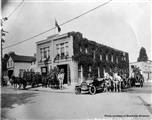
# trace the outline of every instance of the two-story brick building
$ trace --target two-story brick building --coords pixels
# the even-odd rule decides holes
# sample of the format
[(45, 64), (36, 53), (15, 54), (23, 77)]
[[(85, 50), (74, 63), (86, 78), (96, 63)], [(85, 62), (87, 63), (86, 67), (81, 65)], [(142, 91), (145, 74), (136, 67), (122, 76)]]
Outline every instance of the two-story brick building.
[(112, 72), (115, 70), (119, 71), (120, 73), (124, 73), (128, 75), (129, 75), (129, 62), (128, 53), (103, 45), (97, 43), (93, 41), (88, 40), (85, 38), (83, 38), (82, 34), (78, 32), (70, 32), (65, 34), (59, 35), (54, 35), (49, 37), (44, 40), (40, 41), (36, 43), (37, 47), (37, 54), (36, 59), (37, 57), (38, 66), (41, 70), (42, 73), (47, 73), (51, 68), (58, 67), (59, 69), (63, 68), (65, 73), (65, 75), (64, 84), (71, 83), (77, 83), (81, 82), (91, 76), (94, 76), (103, 77), (105, 71), (106, 72)]

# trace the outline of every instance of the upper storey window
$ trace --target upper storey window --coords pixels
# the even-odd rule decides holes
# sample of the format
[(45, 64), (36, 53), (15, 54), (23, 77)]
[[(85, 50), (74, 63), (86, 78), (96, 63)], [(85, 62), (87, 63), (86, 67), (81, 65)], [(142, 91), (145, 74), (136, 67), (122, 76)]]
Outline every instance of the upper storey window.
[(50, 51), (49, 47), (43, 47), (45, 48), (40, 48), (41, 58), (41, 59), (48, 58), (50, 55)]

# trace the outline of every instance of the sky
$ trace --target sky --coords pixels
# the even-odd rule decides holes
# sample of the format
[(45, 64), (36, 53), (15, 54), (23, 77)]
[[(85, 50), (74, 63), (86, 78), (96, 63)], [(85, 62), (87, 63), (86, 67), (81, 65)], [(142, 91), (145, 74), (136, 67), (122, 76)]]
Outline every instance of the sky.
[[(61, 34), (72, 31), (78, 31), (82, 33), (84, 37), (88, 39), (88, 40), (92, 40), (97, 42), (129, 53), (129, 58), (130, 62), (136, 62), (139, 55), (140, 48), (143, 47), (145, 48), (149, 59), (152, 60), (151, 37), (151, 10), (152, 12), (150, 1), (148, 0), (124, 0), (123, 2), (119, 0), (113, 0), (105, 5), (61, 27)], [(82, 1), (74, 0), (60, 0), (56, 1), (48, 0), (24, 0), (24, 2), (9, 18), (4, 24), (3, 29), (9, 32), (6, 36), (6, 41), (4, 47), (26, 39), (37, 34), (47, 30), (51, 28), (55, 27), (55, 18), (59, 24), (63, 24), (62, 23), (83, 13), (99, 5), (108, 1), (109, 0), (93, 0), (95, 1), (87, 0)], [(36, 42), (42, 40), (46, 39), (47, 37), (57, 33), (57, 30), (52, 30), (47, 33), (35, 38), (13, 47), (8, 48), (4, 49), (4, 54), (14, 50), (16, 54), (24, 55), (28, 55), (30, 56), (36, 54)], [(22, 0), (8, 0), (8, 3), (3, 7), (2, 12), (2, 17), (7, 17)]]

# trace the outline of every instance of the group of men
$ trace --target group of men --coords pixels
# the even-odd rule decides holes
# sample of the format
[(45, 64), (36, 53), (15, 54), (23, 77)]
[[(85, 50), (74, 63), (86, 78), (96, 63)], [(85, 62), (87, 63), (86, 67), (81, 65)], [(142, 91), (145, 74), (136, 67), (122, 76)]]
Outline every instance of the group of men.
[(117, 91), (121, 92), (122, 84), (123, 79), (121, 78), (122, 77), (117, 74), (118, 73), (113, 73), (113, 76), (112, 76), (107, 73), (104, 74), (105, 82), (105, 91), (111, 91), (109, 90), (117, 92), (115, 91)]

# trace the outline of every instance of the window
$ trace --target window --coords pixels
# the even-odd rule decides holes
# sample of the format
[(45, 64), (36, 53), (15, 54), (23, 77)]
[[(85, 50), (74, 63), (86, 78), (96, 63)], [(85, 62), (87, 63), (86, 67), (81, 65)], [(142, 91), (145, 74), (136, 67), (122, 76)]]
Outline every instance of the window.
[(50, 54), (50, 52), (49, 47), (43, 47), (45, 48), (40, 48), (41, 59), (48, 58)]
[(91, 66), (89, 66), (89, 72), (91, 72)]
[(125, 56), (125, 52), (123, 52), (123, 56)]
[(93, 51), (93, 57), (95, 60), (95, 51)]
[(113, 54), (111, 57), (111, 62), (113, 62)]
[(19, 76), (22, 77), (23, 77), (23, 76), (25, 69), (19, 69)]
[(60, 54), (60, 49), (59, 46), (60, 48), (59, 44), (56, 44), (57, 55), (58, 54)]
[(126, 61), (126, 57), (124, 55), (124, 61)]
[(67, 58), (69, 55), (69, 49), (68, 42), (63, 42), (65, 43), (56, 44), (56, 48), (58, 59), (67, 59)]
[(106, 61), (108, 61), (108, 55), (106, 55)]
[(82, 48), (80, 46), (80, 52), (82, 52)]
[(100, 68), (98, 66), (98, 76), (100, 79)]
[(60, 52), (61, 54), (64, 53), (64, 43), (61, 43), (60, 45), (61, 49), (60, 47)]
[(100, 55), (100, 59), (102, 62), (102, 55)]
[(116, 63), (118, 63), (118, 57), (116, 57)]
[(86, 55), (88, 52), (87, 47), (85, 50)]
[(126, 61), (126, 54), (127, 53), (123, 52), (123, 60)]
[(69, 56), (69, 53), (68, 50), (69, 52), (68, 48), (69, 50), (68, 43), (67, 41), (65, 44), (65, 52), (66, 56)]

